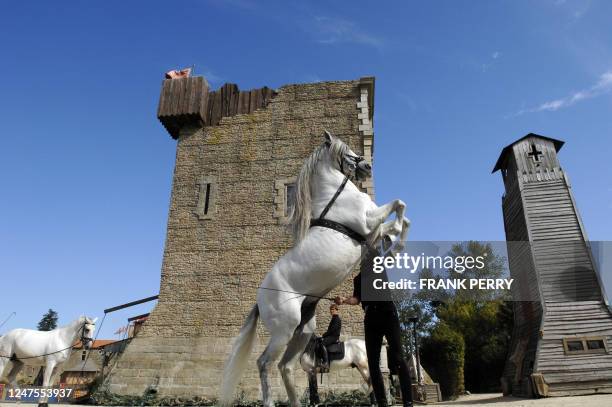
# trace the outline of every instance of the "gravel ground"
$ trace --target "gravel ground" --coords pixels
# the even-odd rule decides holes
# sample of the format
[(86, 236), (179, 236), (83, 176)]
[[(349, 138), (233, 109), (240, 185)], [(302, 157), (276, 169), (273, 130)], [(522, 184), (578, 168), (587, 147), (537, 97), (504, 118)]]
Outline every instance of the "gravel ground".
[(526, 399), (510, 397), (504, 397), (500, 394), (474, 394), (476, 395), (462, 396), (457, 400), (450, 402), (445, 402), (434, 404), (436, 406), (446, 406), (450, 407), (467, 406), (482, 406), (489, 405), (497, 407), (594, 407), (612, 407), (612, 394), (592, 395), (584, 396), (561, 397), (538, 399)]
[[(438, 407), (479, 406), (484, 406), (489, 405), (497, 407), (612, 407), (612, 394), (583, 396), (563, 397), (539, 399), (522, 399), (510, 397), (504, 397), (500, 394), (475, 394), (477, 395), (463, 396), (457, 400), (450, 402), (445, 402), (429, 405)], [(19, 405), (26, 406), (35, 406), (35, 404), (15, 403), (0, 403), (0, 407), (15, 407)], [(50, 404), (49, 406), (73, 407), (77, 405), (61, 404)]]

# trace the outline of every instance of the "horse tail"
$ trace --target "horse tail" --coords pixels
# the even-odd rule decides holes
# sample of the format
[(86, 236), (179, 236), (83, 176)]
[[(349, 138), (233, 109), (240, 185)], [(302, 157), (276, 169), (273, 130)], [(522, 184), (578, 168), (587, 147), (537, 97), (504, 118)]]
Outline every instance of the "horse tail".
[(259, 315), (259, 309), (257, 304), (255, 304), (248, 316), (233, 344), (231, 352), (225, 364), (221, 388), (220, 403), (223, 406), (229, 406), (233, 405), (235, 390), (238, 384), (242, 374), (246, 367), (248, 361), (248, 357), (251, 353), (256, 335), (256, 328)]

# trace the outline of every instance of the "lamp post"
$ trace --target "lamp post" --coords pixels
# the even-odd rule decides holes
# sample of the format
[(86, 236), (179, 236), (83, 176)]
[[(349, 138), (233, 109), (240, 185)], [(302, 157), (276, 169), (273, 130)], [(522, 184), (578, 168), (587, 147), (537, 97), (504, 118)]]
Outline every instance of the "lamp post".
[(420, 385), (422, 381), (421, 369), (420, 362), (419, 348), (417, 330), (417, 326), (418, 318), (416, 317), (412, 317), (408, 319), (413, 325), (413, 337), (415, 353), (417, 373), (417, 384)]

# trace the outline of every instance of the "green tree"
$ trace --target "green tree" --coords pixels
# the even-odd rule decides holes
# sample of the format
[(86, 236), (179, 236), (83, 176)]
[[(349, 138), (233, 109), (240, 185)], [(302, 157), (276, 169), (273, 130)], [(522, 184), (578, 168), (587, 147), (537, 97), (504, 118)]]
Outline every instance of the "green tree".
[[(510, 341), (513, 322), (512, 304), (508, 301), (511, 294), (507, 291), (472, 289), (474, 290), (458, 290), (451, 295), (435, 309), (436, 318), (448, 326), (463, 337), (465, 344), (464, 380), (466, 389), (475, 392), (496, 391), (500, 389), (500, 382)], [(454, 270), (448, 270), (448, 278), (457, 278), (494, 279), (503, 277), (505, 273), (504, 258), (496, 254), (492, 245), (473, 241), (462, 244), (453, 245), (448, 255), (455, 257), (480, 256), (484, 257), (484, 268), (475, 268), (459, 273)]]
[(464, 382), (466, 388), (473, 392), (481, 392), (498, 391), (500, 387), (500, 378), (503, 372), (507, 350), (509, 346), (512, 324), (512, 306), (510, 302), (499, 300), (483, 301), (479, 302), (458, 300), (440, 305), (436, 312), (438, 319), (462, 336), (465, 344)]
[[(508, 291), (467, 289), (455, 290), (444, 290), (420, 291), (400, 303), (400, 320), (405, 321), (411, 316), (416, 316), (420, 319), (418, 327), (422, 345), (421, 354), (422, 364), (434, 379), (440, 382), (446, 397), (452, 397), (457, 395), (456, 391), (463, 391), (463, 386), (473, 392), (497, 391), (500, 387), (499, 380), (502, 374), (511, 333), (513, 320), (512, 305), (509, 301), (510, 296)], [(505, 273), (505, 259), (497, 254), (491, 244), (470, 241), (462, 244), (454, 244), (447, 255), (455, 258), (468, 256), (484, 258), (484, 267), (460, 271), (452, 269), (433, 271), (425, 268), (418, 277), (438, 280), (459, 278), (464, 279), (503, 278)], [(464, 358), (460, 370), (456, 363), (452, 361), (453, 367), (443, 365), (451, 362), (451, 355), (441, 355), (436, 352), (442, 349), (449, 353), (461, 346)], [(457, 344), (456, 334), (462, 338), (462, 346)], [(403, 336), (407, 339), (410, 333), (406, 328)], [(454, 374), (462, 374), (460, 378), (449, 377)]]
[(49, 309), (43, 316), (38, 325), (38, 331), (49, 331), (55, 329), (57, 326), (58, 315), (56, 311)]
[(421, 347), (423, 358), (421, 359), (429, 373), (440, 385), (442, 395), (446, 399), (453, 399), (465, 392), (464, 381), (465, 345), (463, 337), (446, 324), (442, 322), (435, 326), (432, 331), (430, 336), (425, 338)]

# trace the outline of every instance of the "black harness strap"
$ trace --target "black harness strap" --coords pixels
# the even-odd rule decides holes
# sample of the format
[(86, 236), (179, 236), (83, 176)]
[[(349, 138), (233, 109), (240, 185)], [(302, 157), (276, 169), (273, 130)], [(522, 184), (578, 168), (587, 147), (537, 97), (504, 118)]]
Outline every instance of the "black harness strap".
[(348, 181), (349, 177), (347, 176), (346, 175), (343, 181), (336, 192), (322, 212), (319, 217), (319, 220), (323, 220), (323, 219), (331, 208), (335, 202), (338, 197), (345, 187)]
[(322, 212), (319, 218), (311, 221), (310, 226), (311, 227), (317, 226), (321, 227), (325, 227), (339, 232), (347, 236), (361, 244), (365, 243), (366, 239), (362, 235), (355, 231), (337, 222), (330, 220), (324, 218), (335, 202), (338, 197), (345, 187), (350, 177), (346, 176), (334, 195), (328, 203)]
[(311, 227), (316, 226), (324, 227), (335, 230), (351, 238), (361, 244), (365, 243), (366, 239), (362, 235), (347, 227), (337, 222), (325, 219), (319, 219), (313, 220), (310, 225)]

